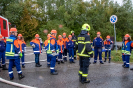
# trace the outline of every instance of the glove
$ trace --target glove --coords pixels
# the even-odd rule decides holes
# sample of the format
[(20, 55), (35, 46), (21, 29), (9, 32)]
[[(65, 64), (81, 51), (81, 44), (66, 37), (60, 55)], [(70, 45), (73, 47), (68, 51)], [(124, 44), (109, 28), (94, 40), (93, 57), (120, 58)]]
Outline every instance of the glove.
[(19, 53), (19, 57), (22, 58), (23, 54), (22, 56), (22, 53)]
[(42, 39), (40, 38), (39, 37), (40, 43), (42, 43)]
[(51, 56), (56, 56), (58, 54), (55, 52), (51, 54), (53, 55)]
[(77, 54), (77, 60), (79, 60), (79, 56)]
[(35, 44), (32, 44), (32, 47), (35, 48)]
[(24, 47), (24, 52), (26, 52), (26, 47)]
[(92, 58), (93, 57), (93, 53), (89, 55), (91, 56), (90, 57)]

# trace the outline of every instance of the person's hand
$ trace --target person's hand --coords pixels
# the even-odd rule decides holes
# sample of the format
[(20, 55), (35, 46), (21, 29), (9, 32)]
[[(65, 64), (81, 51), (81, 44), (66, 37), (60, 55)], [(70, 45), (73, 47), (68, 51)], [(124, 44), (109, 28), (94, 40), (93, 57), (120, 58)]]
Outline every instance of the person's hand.
[(42, 43), (42, 39), (40, 37), (39, 39), (40, 43)]
[(35, 44), (32, 44), (32, 47), (35, 48)]
[(19, 53), (19, 57), (22, 58), (23, 54), (22, 56), (22, 53)]
[(89, 55), (91, 56), (90, 57), (92, 58), (93, 57), (93, 53)]

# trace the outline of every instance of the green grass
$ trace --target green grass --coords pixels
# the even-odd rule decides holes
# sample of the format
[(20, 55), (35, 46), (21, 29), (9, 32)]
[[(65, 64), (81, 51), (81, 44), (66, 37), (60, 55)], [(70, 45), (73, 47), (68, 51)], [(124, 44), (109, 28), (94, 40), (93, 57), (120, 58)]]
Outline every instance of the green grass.
[[(111, 61), (116, 62), (123, 62), (122, 59), (122, 55), (121, 50), (117, 50), (117, 53), (116, 50), (112, 50), (111, 53)], [(133, 62), (133, 50), (130, 57), (130, 62)], [(104, 58), (105, 57), (105, 53), (104, 51), (102, 57)]]

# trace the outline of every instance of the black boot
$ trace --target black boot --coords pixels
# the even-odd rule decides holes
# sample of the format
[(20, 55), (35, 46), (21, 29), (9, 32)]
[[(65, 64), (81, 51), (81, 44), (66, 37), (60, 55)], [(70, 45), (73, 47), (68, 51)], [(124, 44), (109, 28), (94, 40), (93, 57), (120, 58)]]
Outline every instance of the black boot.
[(133, 68), (130, 68), (130, 70), (133, 70)]
[(2, 68), (1, 64), (0, 67), (1, 68)]
[(79, 79), (80, 83), (82, 80), (82, 76), (83, 75), (79, 74)]
[(90, 79), (89, 81), (86, 77), (82, 77), (82, 81), (81, 82), (82, 84), (86, 83), (90, 83)]
[(125, 67), (125, 65), (122, 65), (122, 67)]
[(22, 64), (22, 68), (25, 68), (24, 64), (23, 66)]
[(93, 62), (93, 64), (96, 64), (98, 62)]
[(103, 61), (106, 62), (106, 59)]
[(39, 63), (41, 62), (37, 63), (41, 66), (39, 67), (43, 66)]
[(58, 61), (58, 64), (60, 64), (60, 61)]
[(112, 62), (110, 61), (110, 59), (108, 63)]
[(61, 62), (62, 63), (64, 63), (63, 59)]
[(41, 65), (37, 64), (36, 63), (35, 67), (41, 67)]
[(58, 75), (58, 72), (54, 72), (52, 73), (50, 74), (52, 75)]
[(7, 70), (9, 69), (5, 66), (7, 65), (2, 65), (3, 69), (1, 70)]
[(18, 74), (18, 76), (19, 80), (20, 80), (25, 77), (24, 75), (20, 74)]
[(13, 77), (11, 78), (9, 79), (12, 80), (15, 78)]
[(100, 62), (100, 64), (105, 64), (102, 62)]

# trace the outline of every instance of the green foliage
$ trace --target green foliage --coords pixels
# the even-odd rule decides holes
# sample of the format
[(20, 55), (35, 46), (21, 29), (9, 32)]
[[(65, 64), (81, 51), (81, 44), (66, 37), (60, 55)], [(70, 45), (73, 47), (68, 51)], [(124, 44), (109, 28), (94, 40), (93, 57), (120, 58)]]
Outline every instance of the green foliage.
[[(122, 59), (122, 55), (121, 50), (117, 50), (116, 52), (116, 50), (112, 50), (111, 53), (111, 61), (116, 62), (123, 62)], [(133, 62), (133, 55), (132, 57), (133, 53), (133, 51), (130, 57), (130, 62)], [(102, 56), (104, 59), (105, 55), (105, 54), (104, 51)]]
[[(4, 17), (8, 18), (11, 23), (16, 25), (19, 32), (23, 34), (26, 41), (30, 41), (34, 36), (37, 32), (41, 36), (44, 41), (46, 38), (46, 34), (42, 33), (44, 29), (48, 29), (49, 33), (52, 29), (56, 29), (58, 32), (58, 34), (63, 34), (61, 33), (66, 32), (68, 36), (69, 35), (71, 30), (74, 30), (76, 35), (80, 33), (82, 25), (87, 22), (91, 27), (90, 33), (91, 39), (92, 40), (95, 36), (96, 38), (96, 32), (100, 31), (102, 34), (103, 39), (105, 39), (107, 35), (114, 36), (114, 27), (109, 21), (111, 15), (117, 15), (118, 17), (118, 22), (116, 23), (116, 27), (117, 41), (122, 41), (123, 36), (127, 33), (129, 33), (133, 38), (133, 24), (133, 20), (132, 13), (133, 15), (132, 1), (130, 0), (123, 0), (123, 5), (120, 5), (116, 2), (111, 1), (113, 0), (100, 0), (102, 1), (96, 0), (85, 1), (83, 0), (1, 0), (0, 3), (0, 15), (4, 16)], [(59, 29), (59, 24), (63, 25), (63, 29)]]

